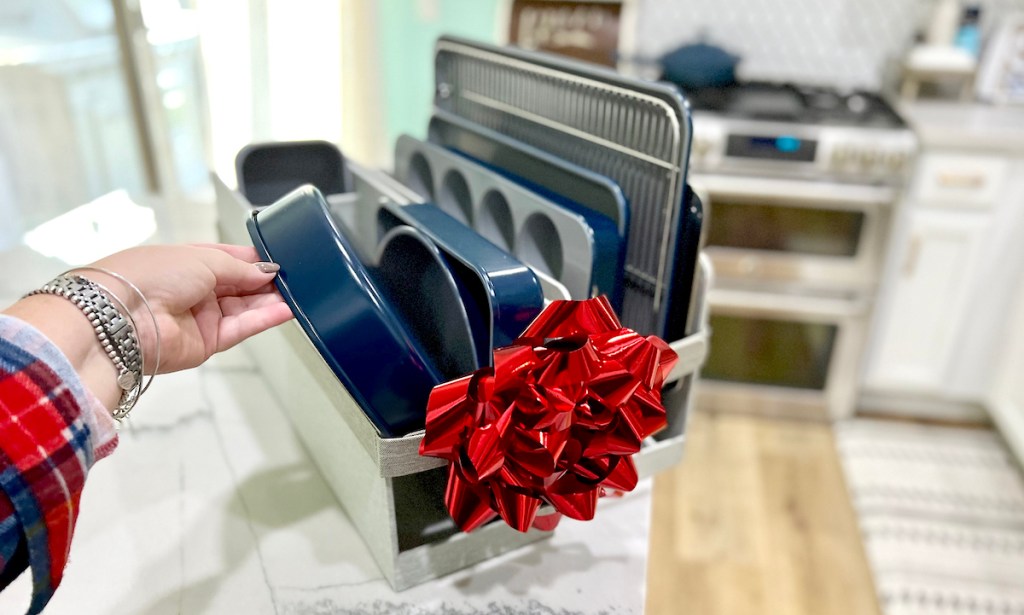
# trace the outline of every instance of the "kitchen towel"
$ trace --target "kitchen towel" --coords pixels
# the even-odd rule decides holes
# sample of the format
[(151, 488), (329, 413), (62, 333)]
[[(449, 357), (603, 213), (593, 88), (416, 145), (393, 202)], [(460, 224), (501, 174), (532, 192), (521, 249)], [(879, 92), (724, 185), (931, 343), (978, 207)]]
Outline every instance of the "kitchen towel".
[(931, 426), (883, 420), (851, 420), (836, 425), (836, 438), (852, 501), (855, 508), (882, 611), (886, 615), (967, 615), (995, 613), (1024, 613), (1024, 479), (1018, 464), (997, 433), (990, 430)]

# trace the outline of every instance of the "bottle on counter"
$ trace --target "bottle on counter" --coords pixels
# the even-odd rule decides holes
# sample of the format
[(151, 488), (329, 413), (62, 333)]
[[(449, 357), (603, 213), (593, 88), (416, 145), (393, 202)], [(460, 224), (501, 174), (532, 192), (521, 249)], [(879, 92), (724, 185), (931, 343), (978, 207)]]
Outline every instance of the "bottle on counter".
[(981, 8), (977, 5), (972, 5), (964, 8), (959, 27), (954, 41), (954, 45), (969, 53), (976, 58), (979, 56), (981, 44), (980, 20)]

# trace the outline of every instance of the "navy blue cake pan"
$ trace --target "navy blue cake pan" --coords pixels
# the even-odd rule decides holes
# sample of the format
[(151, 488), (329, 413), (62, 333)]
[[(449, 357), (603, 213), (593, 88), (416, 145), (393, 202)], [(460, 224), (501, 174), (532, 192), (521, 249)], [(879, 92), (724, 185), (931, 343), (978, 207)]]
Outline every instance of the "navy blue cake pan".
[(293, 191), (268, 208), (253, 213), (247, 224), (249, 234), (262, 259), (279, 264), (281, 268), (275, 283), (307, 335), (324, 359), (384, 437), (400, 437), (423, 427), (427, 399), (432, 388), (447, 379), (378, 287), (369, 269), (335, 223), (320, 192), (311, 186), (304, 186)]

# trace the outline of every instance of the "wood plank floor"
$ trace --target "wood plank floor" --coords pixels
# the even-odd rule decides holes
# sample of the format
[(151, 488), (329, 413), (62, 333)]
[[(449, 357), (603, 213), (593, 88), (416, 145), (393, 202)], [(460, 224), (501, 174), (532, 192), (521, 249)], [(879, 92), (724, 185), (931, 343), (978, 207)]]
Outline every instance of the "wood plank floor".
[(684, 462), (655, 479), (651, 552), (648, 566), (647, 615), (875, 615), (879, 613), (868, 567), (829, 425), (762, 419), (746, 416), (697, 413), (691, 419)]

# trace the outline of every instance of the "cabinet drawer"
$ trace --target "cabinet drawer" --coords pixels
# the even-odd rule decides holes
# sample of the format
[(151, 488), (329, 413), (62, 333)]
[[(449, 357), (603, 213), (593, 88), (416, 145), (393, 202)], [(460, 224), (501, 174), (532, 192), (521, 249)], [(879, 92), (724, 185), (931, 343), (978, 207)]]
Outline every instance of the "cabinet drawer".
[(997, 156), (989, 156), (946, 154), (927, 154), (921, 157), (912, 189), (912, 198), (922, 206), (943, 206), (977, 208), (991, 208), (1000, 197), (1010, 169), (1010, 159)]

